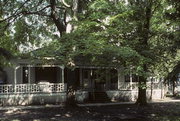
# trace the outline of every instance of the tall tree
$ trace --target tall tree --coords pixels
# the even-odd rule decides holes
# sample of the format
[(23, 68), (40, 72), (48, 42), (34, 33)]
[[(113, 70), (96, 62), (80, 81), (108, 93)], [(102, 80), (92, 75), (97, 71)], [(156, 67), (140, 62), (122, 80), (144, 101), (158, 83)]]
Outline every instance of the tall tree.
[(124, 66), (129, 68), (130, 66), (133, 73), (139, 75), (139, 88), (138, 95), (137, 104), (144, 105), (146, 104), (146, 87), (147, 77), (152, 75), (149, 73), (155, 73), (155, 71), (163, 61), (168, 59), (167, 55), (170, 51), (172, 46), (175, 41), (171, 38), (174, 28), (171, 32), (171, 26), (168, 26), (168, 21), (165, 16), (165, 11), (168, 6), (167, 1), (153, 0), (140, 0), (118, 1), (113, 2), (109, 0), (96, 0), (89, 4), (89, 8), (86, 12), (86, 14), (82, 16), (77, 23), (77, 29), (73, 32), (63, 37), (64, 40), (69, 40), (69, 42), (74, 44), (64, 44), (65, 48), (70, 46), (71, 50), (64, 49), (70, 53), (74, 52), (86, 55), (91, 55), (91, 61), (95, 63), (107, 65)]

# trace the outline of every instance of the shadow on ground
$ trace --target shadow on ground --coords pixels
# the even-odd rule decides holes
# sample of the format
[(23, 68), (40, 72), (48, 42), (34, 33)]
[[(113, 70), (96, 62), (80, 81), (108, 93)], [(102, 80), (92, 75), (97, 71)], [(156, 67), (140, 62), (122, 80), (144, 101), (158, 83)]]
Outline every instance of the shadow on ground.
[(141, 107), (136, 105), (131, 104), (111, 106), (101, 106), (83, 107), (69, 108), (55, 107), (51, 108), (49, 107), (45, 108), (31, 109), (16, 109), (6, 110), (0, 111), (0, 121), (50, 121), (48, 120), (57, 121), (180, 121), (180, 103), (157, 103), (155, 104), (149, 104), (149, 105), (145, 107)]

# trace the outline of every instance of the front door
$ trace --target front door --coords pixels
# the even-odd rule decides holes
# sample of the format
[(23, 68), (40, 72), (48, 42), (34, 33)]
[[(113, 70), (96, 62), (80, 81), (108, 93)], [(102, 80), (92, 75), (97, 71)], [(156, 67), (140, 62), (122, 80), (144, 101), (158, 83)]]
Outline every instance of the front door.
[(91, 77), (92, 73), (91, 69), (83, 69), (83, 85), (84, 89), (92, 90), (93, 89), (92, 86), (93, 86), (92, 83), (92, 75)]
[(92, 92), (97, 91), (99, 92), (100, 91), (104, 91), (105, 89), (106, 80), (105, 80), (104, 76), (106, 76), (105, 74), (100, 72), (99, 70), (95, 69), (83, 69), (83, 85), (84, 89), (89, 89), (87, 90)]
[(104, 70), (97, 70), (97, 69), (93, 71), (93, 78), (92, 76), (93, 79), (92, 80), (94, 84), (94, 91), (99, 92), (105, 91), (106, 81), (106, 77), (105, 79), (106, 73), (105, 74)]

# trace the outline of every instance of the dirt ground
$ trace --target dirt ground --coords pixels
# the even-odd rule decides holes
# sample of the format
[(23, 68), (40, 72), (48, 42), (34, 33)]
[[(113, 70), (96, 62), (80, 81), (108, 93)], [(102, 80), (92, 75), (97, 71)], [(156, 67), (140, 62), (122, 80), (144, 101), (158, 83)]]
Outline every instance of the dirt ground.
[(167, 103), (152, 103), (145, 107), (141, 107), (133, 104), (128, 104), (108, 106), (97, 106), (83, 107), (71, 108), (55, 107), (51, 107), (32, 109), (14, 109), (0, 110), (0, 121), (52, 121), (103, 121), (180, 121), (180, 102), (171, 102)]

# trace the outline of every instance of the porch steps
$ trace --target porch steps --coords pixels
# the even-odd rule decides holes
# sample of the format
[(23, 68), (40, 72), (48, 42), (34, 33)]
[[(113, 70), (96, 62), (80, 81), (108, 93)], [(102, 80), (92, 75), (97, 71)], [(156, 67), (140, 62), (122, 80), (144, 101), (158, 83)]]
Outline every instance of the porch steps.
[(107, 92), (90, 92), (89, 95), (89, 101), (87, 102), (94, 103), (106, 103), (111, 102), (111, 101), (106, 93)]

